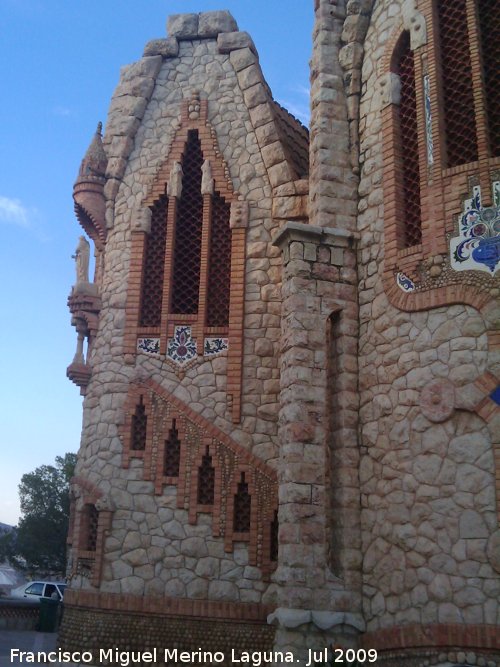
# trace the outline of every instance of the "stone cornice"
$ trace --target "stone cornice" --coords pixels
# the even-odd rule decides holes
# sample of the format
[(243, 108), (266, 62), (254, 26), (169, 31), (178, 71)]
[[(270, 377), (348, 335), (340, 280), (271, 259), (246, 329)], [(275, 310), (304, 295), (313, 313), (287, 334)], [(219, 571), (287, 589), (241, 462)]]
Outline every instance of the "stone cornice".
[(322, 227), (314, 225), (297, 222), (288, 221), (279, 231), (273, 240), (273, 245), (280, 248), (294, 241), (320, 243), (332, 246), (348, 247), (352, 247), (360, 237), (359, 232), (352, 232), (341, 229), (337, 229), (329, 227)]

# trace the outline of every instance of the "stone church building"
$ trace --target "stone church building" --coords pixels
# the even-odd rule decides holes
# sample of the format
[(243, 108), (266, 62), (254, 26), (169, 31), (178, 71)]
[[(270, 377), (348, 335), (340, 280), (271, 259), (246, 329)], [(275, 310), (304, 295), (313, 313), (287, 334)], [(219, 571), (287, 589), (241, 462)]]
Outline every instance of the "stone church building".
[[(84, 232), (76, 251), (77, 279), (68, 301), (79, 343), (67, 374), (84, 395), (82, 440), (72, 491), (69, 582), (60, 641), (63, 649), (184, 650), (194, 653), (190, 664), (213, 664), (194, 652), (230, 652), (275, 651), (266, 664), (308, 659), (310, 648), (318, 665), (325, 646), (351, 651), (342, 664), (402, 667), (500, 666), (500, 8), (497, 0), (316, 0), (311, 69), (311, 122), (309, 131), (273, 99), (251, 38), (226, 11), (171, 16), (166, 37), (148, 42), (141, 60), (122, 69), (103, 134), (100, 125), (83, 160), (74, 188), (75, 214)], [(95, 256), (95, 274), (89, 277), (89, 255)]]

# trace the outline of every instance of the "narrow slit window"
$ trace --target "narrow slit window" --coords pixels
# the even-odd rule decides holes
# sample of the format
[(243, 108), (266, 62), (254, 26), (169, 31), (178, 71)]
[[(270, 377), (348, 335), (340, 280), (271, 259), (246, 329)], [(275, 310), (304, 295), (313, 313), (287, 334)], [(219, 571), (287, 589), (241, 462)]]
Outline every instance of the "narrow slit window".
[(141, 394), (139, 402), (136, 406), (135, 413), (132, 417), (132, 435), (131, 440), (132, 446), (132, 450), (137, 451), (144, 451), (146, 446), (147, 424), (147, 417), (144, 403), (143, 402), (143, 397)]
[(178, 434), (178, 430), (176, 427), (176, 419), (173, 419), (171, 428), (167, 439), (165, 442), (164, 469), (164, 476), (177, 477), (179, 476), (180, 461), (180, 451), (181, 443)]
[(199, 504), (204, 505), (213, 505), (215, 493), (215, 470), (212, 464), (212, 458), (207, 445), (205, 454), (203, 455), (202, 462), (198, 472), (198, 488), (197, 499)]
[(245, 480), (245, 474), (243, 471), (241, 474), (240, 482), (238, 483), (237, 492), (234, 496), (234, 511), (233, 526), (234, 532), (249, 532), (251, 521), (251, 496), (248, 491), (248, 484)]

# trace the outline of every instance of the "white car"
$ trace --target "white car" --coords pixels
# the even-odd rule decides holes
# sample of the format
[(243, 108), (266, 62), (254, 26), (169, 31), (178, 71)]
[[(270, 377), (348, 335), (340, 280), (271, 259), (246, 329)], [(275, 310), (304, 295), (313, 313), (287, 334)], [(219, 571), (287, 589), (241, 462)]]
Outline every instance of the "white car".
[(59, 601), (63, 599), (65, 589), (67, 584), (60, 582), (55, 582), (33, 581), (23, 585), (11, 593), (11, 596), (36, 601), (38, 601), (43, 598), (48, 599), (53, 599)]

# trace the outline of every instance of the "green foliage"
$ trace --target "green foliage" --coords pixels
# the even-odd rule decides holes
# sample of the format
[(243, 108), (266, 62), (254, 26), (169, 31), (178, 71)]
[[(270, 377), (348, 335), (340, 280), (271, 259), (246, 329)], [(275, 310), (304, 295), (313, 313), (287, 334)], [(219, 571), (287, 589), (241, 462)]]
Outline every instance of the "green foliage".
[(24, 475), (19, 486), (20, 504), (23, 515), (16, 530), (0, 537), (0, 560), (6, 559), (19, 568), (33, 572), (57, 572), (64, 573), (66, 566), (66, 541), (69, 519), (69, 482), (74, 473), (76, 454), (68, 453), (63, 457), (56, 457), (55, 466), (43, 465)]

